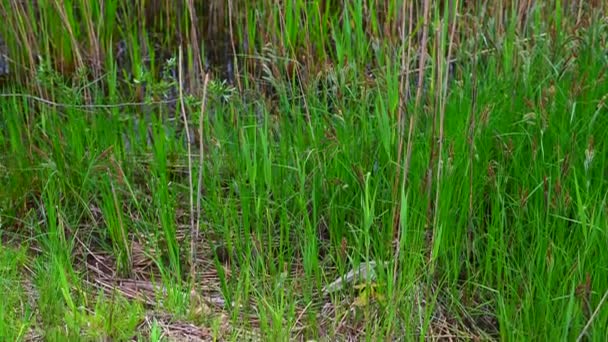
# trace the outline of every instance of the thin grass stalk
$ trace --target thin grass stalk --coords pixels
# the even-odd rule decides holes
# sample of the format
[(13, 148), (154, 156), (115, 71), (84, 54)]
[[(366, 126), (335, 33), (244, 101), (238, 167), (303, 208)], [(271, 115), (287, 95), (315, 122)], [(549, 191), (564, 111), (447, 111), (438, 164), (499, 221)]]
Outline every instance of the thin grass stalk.
[(228, 0), (228, 10), (229, 30), (230, 40), (232, 51), (233, 56), (232, 57), (233, 61), (234, 77), (237, 83), (237, 88), (238, 86), (239, 93), (242, 93), (242, 88), (239, 75), (237, 55), (236, 52), (234, 33), (233, 26), (233, 0)]
[[(72, 27), (73, 18), (68, 17), (68, 13), (67, 13), (64, 0), (59, 1), (54, 3), (60, 18), (69, 36), (72, 47), (72, 50), (75, 56), (77, 70), (87, 70), (82, 55), (79, 43), (75, 36), (74, 31)], [(83, 91), (85, 102), (87, 104), (91, 103), (92, 99), (89, 87), (85, 87)], [(84, 20), (90, 21), (90, 15)]]
[(183, 90), (183, 50), (181, 46), (179, 47), (178, 68), (178, 81), (180, 105), (185, 132), (187, 138), (188, 164), (189, 197), (190, 213), (191, 247), (191, 256), (190, 273), (193, 282), (195, 278), (196, 241), (193, 237), (196, 235), (196, 231), (194, 207), (194, 194), (192, 161), (191, 146), (190, 142), (191, 140), (188, 124), (188, 120), (186, 112)]
[[(424, 75), (426, 63), (429, 22), (429, 16), (430, 0), (425, 0), (423, 10), (423, 30), (422, 39), (419, 46), (420, 52), (420, 57), (418, 69), (418, 79), (416, 95), (413, 114), (410, 118), (406, 159), (405, 161), (403, 179), (402, 183), (404, 187), (407, 182), (413, 147), (413, 137), (419, 110), (424, 80)], [(410, 23), (413, 19), (413, 11), (410, 11)]]
[[(131, 249), (129, 243), (127, 239), (126, 228), (124, 224), (122, 215), (122, 211), (119, 205), (119, 202), (113, 180), (109, 180), (113, 205), (116, 214), (115, 218), (117, 222), (113, 222), (119, 226), (111, 229), (117, 229), (123, 244), (123, 250), (126, 255), (126, 265), (120, 265), (123, 267), (127, 266), (126, 272), (130, 273), (133, 265)], [(119, 252), (117, 258), (123, 254)], [(118, 260), (121, 264), (124, 260)], [(117, 238), (119, 237), (115, 236)]]
[(529, 16), (529, 12), (530, 14), (532, 9), (533, 3), (533, 1), (529, 0), (527, 0), (522, 3), (526, 5), (520, 5), (521, 10), (520, 11), (520, 18), (522, 18), (521, 24), (520, 28), (521, 32), (524, 32), (528, 26)]
[[(409, 59), (410, 45), (407, 43), (407, 55), (405, 52), (406, 47), (405, 30), (405, 20), (406, 8), (405, 4), (402, 4), (401, 35), (401, 58), (399, 100), (399, 105), (397, 119), (398, 136), (399, 140), (397, 150), (397, 165), (400, 166), (401, 162), (403, 146), (403, 140), (404, 130), (403, 123), (405, 112), (405, 107), (407, 100), (407, 93), (403, 89), (407, 89), (407, 85), (409, 66)], [(399, 186), (400, 174), (401, 168), (397, 167), (394, 181), (393, 183), (392, 198), (396, 198)], [(392, 236), (395, 237), (397, 227), (399, 218), (398, 217), (397, 209), (399, 205), (397, 200), (393, 209), (393, 232)], [(411, 29), (411, 21), (409, 26)]]
[(302, 72), (300, 65), (297, 60), (294, 61), (295, 67), (295, 73), (298, 81), (296, 82), (298, 85), (299, 90), (301, 94), (301, 98), (303, 102), (303, 106), (305, 111), (305, 117), (310, 129), (311, 129), (311, 133), (313, 131), (310, 112), (308, 104), (308, 102), (306, 94), (304, 90), (304, 84), (303, 86), (304, 80), (304, 75)]
[[(207, 89), (210, 73), (205, 71), (205, 77), (203, 85), (203, 97), (201, 105), (201, 110), (199, 118), (199, 167), (198, 174), (197, 193), (196, 214), (197, 212), (196, 221), (196, 225), (191, 237), (192, 241), (198, 241), (202, 211), (201, 204), (204, 164), (204, 116), (206, 108)], [(196, 267), (195, 263), (196, 259), (196, 248), (192, 248), (192, 259), (193, 259), (191, 272), (193, 279), (196, 271)]]
[(198, 36), (197, 30), (198, 26), (198, 18), (197, 18), (193, 0), (188, 0), (188, 10), (190, 17), (191, 36), (190, 38), (193, 50), (194, 63), (196, 67), (193, 71), (195, 77), (191, 77), (190, 82), (191, 85), (194, 85), (194, 88), (198, 90), (199, 82), (198, 74), (199, 75), (204, 72), (200, 55), (201, 53)]
[[(455, 34), (456, 20), (453, 20), (450, 35), (450, 39), (448, 43), (448, 47), (447, 58), (445, 59), (445, 63), (439, 63), (439, 68), (440, 72), (439, 77), (441, 81), (441, 95), (439, 98), (440, 113), (439, 114), (439, 128), (438, 151), (437, 170), (436, 174), (435, 195), (434, 207), (437, 208), (439, 203), (441, 189), (440, 185), (443, 168), (443, 156), (444, 134), (444, 128), (445, 114), (448, 92), (449, 67)], [(432, 228), (431, 241), (429, 245), (431, 248), (429, 258), (429, 262), (431, 265), (431, 272), (433, 269), (432, 261), (433, 255), (433, 245), (435, 236), (435, 232), (438, 227), (439, 219), (438, 210), (434, 210), (434, 223)], [(441, 58), (443, 58), (443, 37), (438, 44), (440, 47), (441, 54), (437, 54)], [(458, 0), (453, 3), (452, 11), (457, 11)], [(441, 65), (445, 65), (446, 67), (445, 72), (441, 77)], [(449, 16), (443, 19), (448, 20)], [(454, 17), (458, 16), (456, 12)], [(447, 9), (448, 14), (450, 9)]]
[[(441, 61), (442, 48), (441, 41), (442, 37), (440, 29), (436, 29), (435, 32), (433, 52), (434, 63), (432, 66), (432, 81), (431, 88), (433, 92), (432, 113), (431, 122), (432, 120), (432, 127), (429, 136), (429, 143), (430, 153), (428, 164), (426, 170), (424, 182), (425, 192), (427, 197), (426, 220), (426, 243), (428, 256), (428, 260), (431, 260), (431, 254), (433, 240), (434, 228), (432, 225), (434, 222), (434, 212), (436, 207), (433, 196), (433, 177), (435, 169), (435, 159), (437, 156), (437, 122), (439, 103), (441, 95), (441, 88), (437, 89), (437, 84), (442, 84)], [(436, 10), (435, 17), (439, 15)]]
[(592, 322), (594, 321), (598, 314), (601, 308), (608, 298), (608, 289), (604, 294), (600, 300), (600, 301), (593, 312), (591, 316), (578, 336), (576, 341), (578, 342), (582, 340), (585, 335), (586, 335), (588, 330), (591, 326)]
[(54, 3), (60, 18), (67, 32), (71, 42), (72, 48), (76, 58), (76, 64), (78, 68), (82, 68), (85, 66), (83, 57), (82, 56), (78, 42), (74, 34), (70, 20), (66, 12), (64, 0), (59, 1)]
[[(12, 0), (10, 8), (5, 7), (4, 2), (0, 2), (2, 13), (5, 14), (8, 19), (10, 27), (16, 30), (17, 44), (24, 47), (21, 51), (25, 50), (26, 60), (18, 60), (16, 64), (25, 70), (27, 64), (28, 76), (24, 79), (35, 79), (36, 75), (35, 60), (34, 55), (39, 49), (38, 43), (34, 36), (28, 28), (36, 27), (31, 21), (31, 16), (22, 8), (25, 6), (31, 6), (31, 4), (25, 5), (20, 4), (17, 0)], [(38, 82), (34, 82), (35, 85), (39, 94), (44, 94), (41, 86)], [(8, 13), (14, 13), (14, 15), (8, 15)]]
[(0, 98), (21, 98), (25, 100), (28, 100), (52, 107), (61, 108), (66, 108), (86, 110), (92, 111), (97, 109), (99, 110), (103, 109), (107, 110), (134, 107), (141, 107), (145, 105), (156, 105), (171, 104), (176, 102), (176, 100), (164, 100), (140, 102), (125, 102), (113, 104), (73, 104), (53, 101), (42, 97), (23, 93), (0, 93)]
[[(409, 99), (409, 78), (411, 54), (411, 48), (413, 24), (413, 2), (410, 2), (408, 8), (409, 16), (407, 32), (405, 29), (406, 7), (404, 3), (402, 6), (401, 29), (402, 52), (401, 69), (405, 73), (401, 75), (400, 84), (400, 99), (398, 119), (399, 138), (399, 142), (397, 154), (397, 169), (393, 187), (393, 199), (404, 189), (407, 178), (407, 170), (409, 166), (407, 158), (404, 167), (404, 176), (399, 185), (401, 160), (403, 151), (404, 129), (404, 118), (407, 113), (407, 103)], [(399, 194), (399, 199), (394, 206), (393, 231), (392, 235), (395, 239), (395, 247), (394, 258), (395, 262), (394, 269), (394, 283), (396, 283), (398, 278), (397, 273), (400, 250), (401, 231), (400, 227), (401, 215), (401, 211), (403, 195)], [(410, 130), (412, 127), (413, 115), (410, 115)], [(404, 52), (407, 45), (407, 54)], [(406, 40), (406, 31), (407, 33), (407, 43)], [(408, 147), (410, 142), (408, 139)]]
[[(85, 19), (85, 25), (89, 41), (90, 47), (89, 54), (92, 61), (91, 66), (92, 64), (93, 73), (96, 78), (100, 76), (102, 71), (102, 59), (100, 46), (99, 39), (99, 32), (96, 32), (95, 28), (95, 24), (93, 22), (93, 12), (91, 7), (91, 3), (95, 4), (95, 2), (83, 1), (79, 4), (82, 9), (82, 14)], [(95, 5), (100, 6), (100, 3)]]
[(577, 17), (576, 21), (575, 26), (578, 26), (580, 23), (582, 18), (583, 10), (584, 3), (583, 0), (579, 0), (577, 6), (578, 11), (577, 12)]
[[(275, 0), (274, 7), (276, 8), (276, 12), (278, 12), (278, 17), (279, 15), (278, 21), (280, 37), (284, 37), (288, 36), (285, 21), (286, 23), (285, 15), (282, 10), (282, 7), (280, 1), (276, 0)], [(280, 49), (280, 53), (283, 54), (287, 50), (284, 43), (282, 39), (278, 41), (278, 45)], [(276, 15), (272, 17), (276, 17)], [(277, 39), (276, 36), (275, 39)]]
[[(469, 149), (469, 201), (468, 216), (467, 239), (467, 263), (471, 259), (472, 253), (474, 237), (473, 208), (474, 201), (473, 196), (474, 163), (476, 119), (478, 86), (477, 77), (477, 61), (478, 39), (475, 39), (473, 49), (474, 57), (472, 69), (472, 94), (470, 118), (468, 135)], [(473, 21), (473, 32), (475, 37), (477, 37), (477, 21)]]

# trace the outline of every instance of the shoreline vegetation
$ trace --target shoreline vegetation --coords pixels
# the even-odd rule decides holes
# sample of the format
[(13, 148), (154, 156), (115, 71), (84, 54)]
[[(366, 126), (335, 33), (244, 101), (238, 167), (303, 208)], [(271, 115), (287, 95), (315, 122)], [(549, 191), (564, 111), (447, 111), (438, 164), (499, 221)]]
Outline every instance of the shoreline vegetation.
[(544, 340), (604, 341), (608, 333), (608, 138), (608, 3), (600, 1), (402, 1), (233, 1), (89, 0), (37, 1), (0, 0), (0, 191), (0, 340), (13, 341), (167, 341)]

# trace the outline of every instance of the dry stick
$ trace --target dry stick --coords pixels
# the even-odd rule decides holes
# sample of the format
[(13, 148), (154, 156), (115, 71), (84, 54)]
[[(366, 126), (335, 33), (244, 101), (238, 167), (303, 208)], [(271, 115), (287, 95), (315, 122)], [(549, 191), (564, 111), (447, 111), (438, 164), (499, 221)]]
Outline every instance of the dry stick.
[(181, 45), (179, 48), (178, 74), (180, 106), (187, 139), (188, 159), (189, 192), (190, 194), (190, 215), (191, 237), (191, 271), (192, 282), (195, 278), (195, 265), (196, 253), (194, 236), (196, 232), (196, 227), (194, 221), (194, 200), (193, 187), (192, 166), (191, 141), (188, 124), (183, 93), (183, 53)]
[(64, 26), (68, 33), (70, 38), (70, 41), (74, 50), (77, 63), (79, 68), (84, 66), (84, 62), (81, 54), (78, 43), (75, 37), (73, 32), (72, 27), (65, 11), (65, 5), (63, 0), (57, 1), (59, 2), (54, 2), (58, 13), (60, 18), (64, 25)]
[(420, 58), (418, 72), (418, 78), (417, 89), (414, 108), (414, 114), (410, 117), (407, 151), (404, 170), (403, 180), (403, 184), (407, 182), (410, 165), (412, 149), (413, 147), (413, 132), (417, 120), (424, 79), (424, 71), (426, 68), (426, 47), (428, 38), (429, 18), (428, 20), (429, 4), (430, 0), (425, 0), (423, 10), (423, 31), (422, 40), (420, 44)]
[(38, 96), (22, 93), (0, 93), (0, 98), (9, 97), (19, 98), (23, 98), (35, 101), (49, 106), (53, 106), (61, 108), (84, 109), (112, 109), (119, 108), (140, 106), (149, 105), (155, 105), (170, 104), (179, 101), (175, 99), (167, 100), (144, 102), (127, 102), (115, 104), (88, 104), (82, 105), (63, 103), (55, 102)]
[(577, 25), (581, 22), (582, 14), (583, 4), (583, 0), (579, 0), (577, 7), (577, 19), (575, 24)]
[[(197, 209), (196, 229), (194, 232), (193, 241), (198, 241), (198, 236), (200, 228), (201, 216), (201, 201), (203, 172), (204, 152), (203, 130), (204, 128), (203, 124), (204, 119), (204, 115), (206, 107), (207, 89), (210, 73), (205, 71), (205, 77), (203, 87), (203, 99), (201, 105), (201, 110), (199, 120), (199, 151), (199, 168), (197, 190), (197, 204), (196, 211)], [(194, 260), (196, 255), (193, 255), (193, 260)], [(195, 270), (194, 268), (193, 274)]]
[[(88, 16), (85, 25), (90, 44), (90, 49), (89, 53), (93, 60), (93, 70), (95, 77), (98, 77), (101, 70), (101, 51), (99, 45), (99, 40), (94, 28), (95, 27), (91, 19), (91, 16)], [(83, 1), (82, 5), (87, 13), (92, 13), (91, 7), (91, 2), (87, 1)], [(101, 20), (104, 16), (99, 16)]]
[[(204, 72), (201, 59), (200, 53), (200, 49), (198, 41), (197, 28), (197, 22), (198, 22), (193, 2), (193, 0), (188, 0), (188, 9), (190, 17), (191, 31), (191, 42), (193, 47), (194, 53), (194, 60), (196, 65), (199, 69), (200, 72)], [(197, 78), (195, 83), (194, 83), (197, 87), (196, 89), (198, 90), (198, 79)], [(194, 81), (191, 78), (190, 82)]]
[[(429, 20), (428, 16), (430, 4), (430, 0), (425, 0), (423, 8), (423, 27), (422, 40), (420, 44), (420, 56), (418, 72), (418, 81), (413, 115), (410, 118), (408, 134), (408, 138), (407, 151), (404, 169), (403, 180), (404, 187), (408, 178), (413, 146), (413, 135), (416, 124), (422, 91), (424, 79), (424, 72), (426, 64), (426, 48), (428, 36)], [(410, 14), (410, 22), (411, 20), (411, 12)]]
[[(436, 142), (435, 144), (437, 125), (437, 112), (440, 107), (439, 103), (441, 95), (441, 88), (436, 86), (435, 84), (441, 84), (442, 77), (441, 70), (441, 54), (443, 53), (441, 49), (440, 35), (442, 31), (435, 29), (434, 52), (435, 63), (438, 67), (433, 70), (434, 94), (432, 105), (432, 126), (429, 140), (430, 152), (430, 157), (425, 175), (424, 184), (426, 193), (428, 200), (427, 205), (426, 220), (425, 241), (428, 247), (428, 259), (431, 260), (431, 251), (433, 243), (433, 223), (435, 205), (432, 194), (433, 192), (433, 186), (434, 164), (436, 156)], [(433, 272), (432, 268), (430, 273)]]
[[(65, 28), (69, 35), (72, 47), (75, 54), (77, 65), (79, 69), (84, 68), (85, 66), (84, 61), (81, 54), (78, 42), (75, 37), (71, 24), (66, 14), (64, 1), (60, 0), (55, 2), (56, 9)], [(85, 102), (90, 103), (91, 101), (91, 95), (89, 90), (85, 87), (84, 92)]]
[[(428, 18), (430, 0), (425, 0), (423, 8), (423, 31), (422, 40), (420, 44), (420, 52), (421, 54), (419, 62), (418, 75), (418, 80), (414, 111), (413, 115), (410, 116), (409, 124), (408, 137), (407, 150), (402, 183), (404, 187), (408, 179), (411, 157), (413, 146), (413, 135), (418, 115), (418, 111), (422, 92), (426, 59), (426, 48), (428, 36), (429, 19)], [(410, 24), (412, 21), (413, 10), (410, 6)]]
[[(526, 8), (523, 13), (525, 13), (525, 20), (522, 27), (522, 30), (525, 30), (528, 25), (529, 19), (529, 13), (531, 13), (533, 2), (530, 0), (528, 0), (526, 6)], [(524, 17), (524, 15), (521, 16)]]
[[(405, 74), (401, 76), (400, 92), (401, 91), (398, 123), (399, 131), (399, 141), (398, 152), (397, 171), (394, 185), (393, 198), (397, 197), (397, 188), (404, 189), (407, 175), (405, 175), (401, 183), (401, 187), (399, 187), (399, 182), (401, 161), (401, 157), (403, 146), (404, 126), (403, 117), (406, 112), (406, 104), (409, 91), (409, 61), (411, 57), (411, 46), (413, 23), (413, 2), (410, 2), (408, 9), (409, 13), (407, 48), (407, 56), (402, 49), (402, 61), (401, 67), (405, 69)], [(395, 201), (393, 227), (393, 232), (392, 236), (396, 238), (394, 257), (395, 262), (393, 271), (394, 283), (397, 283), (397, 276), (398, 262), (400, 254), (401, 234), (400, 224), (401, 216), (400, 210), (402, 197), (399, 195), (399, 199)], [(405, 4), (403, 4), (402, 11), (402, 25), (401, 30), (402, 48), (405, 49)], [(406, 161), (406, 170), (408, 166)], [(408, 139), (408, 146), (410, 142)], [(411, 115), (410, 122), (411, 124)]]
[[(472, 93), (472, 99), (469, 128), (469, 176), (469, 202), (467, 236), (467, 264), (471, 257), (473, 241), (473, 187), (474, 167), (473, 160), (474, 162), (475, 140), (477, 100), (477, 58), (474, 57), (472, 75), (472, 82), (473, 86)], [(474, 36), (477, 37), (477, 22), (473, 23)], [(474, 51), (477, 50), (478, 39), (474, 39)]]
[[(393, 184), (392, 198), (396, 199), (397, 193), (399, 187), (401, 158), (403, 149), (403, 128), (403, 117), (406, 113), (405, 108), (408, 94), (409, 68), (410, 48), (411, 36), (411, 20), (409, 23), (408, 28), (407, 55), (405, 51), (406, 47), (405, 15), (406, 9), (405, 3), (401, 5), (402, 13), (401, 18), (402, 18), (400, 30), (401, 36), (401, 69), (406, 71), (400, 75), (399, 94), (399, 105), (397, 121), (399, 143), (397, 150), (397, 165), (395, 177)], [(393, 232), (392, 236), (395, 237), (398, 233), (398, 229), (399, 215), (397, 209), (400, 203), (400, 200), (395, 200), (395, 205), (393, 209)]]
[[(0, 2), (0, 10), (4, 13), (18, 12), (13, 16), (9, 16), (8, 27), (11, 27), (14, 31), (17, 43), (25, 47), (27, 60), (29, 63), (29, 68), (20, 65), (23, 63), (12, 63), (26, 70), (29, 74), (30, 79), (36, 79), (37, 70), (35, 66), (34, 55), (35, 52), (40, 50), (36, 40), (32, 36), (36, 35), (29, 28), (34, 26), (29, 22), (30, 16), (25, 11), (24, 6), (19, 6), (15, 0), (11, 0), (11, 4), (10, 9), (6, 9), (4, 0)], [(44, 94), (42, 86), (38, 81), (34, 83), (39, 94)], [(15, 22), (14, 18), (22, 19)], [(24, 21), (28, 21), (25, 24)]]
[(581, 341), (583, 337), (586, 333), (589, 328), (590, 328), (591, 324), (599, 312), (600, 309), (604, 303), (608, 298), (608, 289), (604, 294), (596, 308), (581, 332), (577, 338), (577, 342)]
[[(441, 91), (442, 91), (442, 95), (440, 99), (440, 109), (439, 118), (440, 122), (439, 127), (439, 147), (437, 164), (435, 201), (434, 205), (436, 209), (439, 202), (440, 192), (440, 188), (439, 184), (441, 180), (443, 165), (443, 159), (442, 155), (443, 151), (444, 129), (444, 122), (446, 106), (447, 90), (448, 86), (447, 84), (449, 76), (449, 61), (451, 56), (455, 34), (456, 20), (453, 20), (450, 35), (450, 40), (448, 46), (448, 51), (446, 61), (446, 68)], [(434, 233), (438, 223), (437, 209), (434, 212), (434, 225), (431, 237), (429, 260), (430, 264), (433, 257), (432, 253), (433, 249), (432, 246), (434, 238)], [(458, 0), (456, 0), (453, 5), (454, 11), (457, 11), (458, 5)], [(432, 264), (431, 265), (431, 269), (433, 269)]]

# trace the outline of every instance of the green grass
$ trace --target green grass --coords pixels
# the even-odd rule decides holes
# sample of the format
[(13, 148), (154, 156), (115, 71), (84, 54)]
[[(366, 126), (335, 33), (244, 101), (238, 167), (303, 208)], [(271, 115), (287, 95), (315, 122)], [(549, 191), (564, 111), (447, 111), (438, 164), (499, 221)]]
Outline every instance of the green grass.
[[(458, 16), (446, 6), (438, 6), (406, 8), (375, 1), (335, 3), (259, 1), (217, 12), (153, 1), (91, 3), (87, 1), (39, 2), (37, 10), (3, 0), (0, 9), (8, 24), (0, 32), (7, 42), (13, 75), (3, 80), (0, 104), (0, 285), (0, 340), (27, 340), (39, 335), (46, 340), (154, 340), (195, 336), (222, 340), (260, 339), (265, 340), (423, 339), (544, 340), (605, 340), (608, 324), (608, 140), (604, 136), (608, 123), (608, 26), (605, 6), (577, 8), (558, 1), (537, 4), (520, 13), (520, 7), (481, 2), (475, 5), (457, 3)], [(203, 56), (235, 50), (237, 55), (220, 61), (224, 67), (230, 61), (236, 82), (222, 82), (222, 71), (214, 69), (206, 79)], [(324, 288), (347, 273), (373, 261), (375, 276), (326, 294)], [(208, 22), (226, 23), (206, 32)], [(145, 10), (156, 7), (160, 14), (152, 17)]]

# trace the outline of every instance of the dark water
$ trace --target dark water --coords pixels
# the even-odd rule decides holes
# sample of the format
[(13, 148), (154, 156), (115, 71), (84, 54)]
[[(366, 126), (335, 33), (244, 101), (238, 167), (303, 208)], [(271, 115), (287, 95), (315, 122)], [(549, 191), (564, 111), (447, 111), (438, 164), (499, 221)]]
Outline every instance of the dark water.
[(8, 48), (2, 36), (0, 34), (0, 77), (5, 76), (9, 74)]

